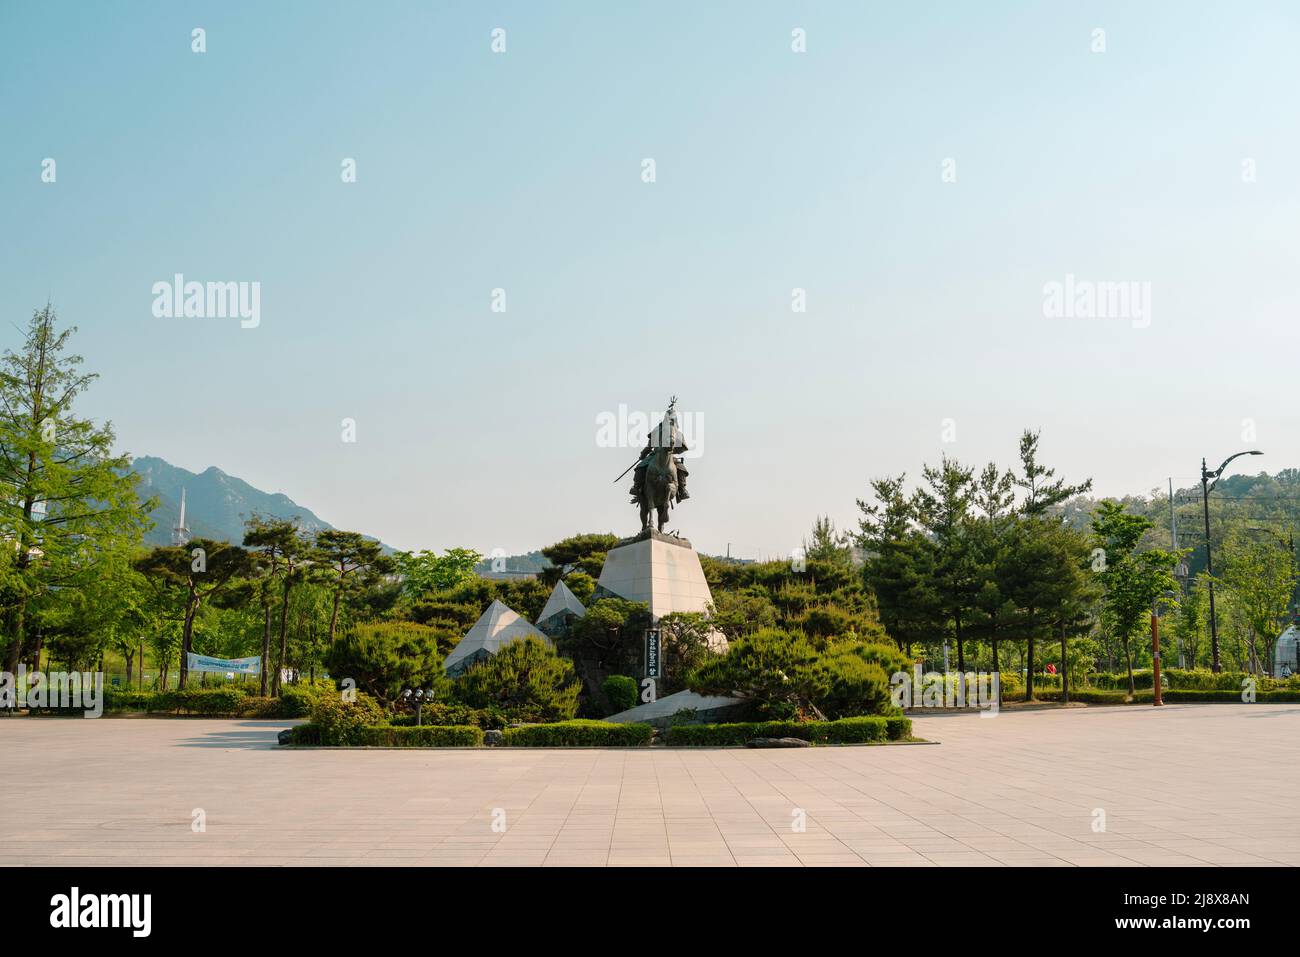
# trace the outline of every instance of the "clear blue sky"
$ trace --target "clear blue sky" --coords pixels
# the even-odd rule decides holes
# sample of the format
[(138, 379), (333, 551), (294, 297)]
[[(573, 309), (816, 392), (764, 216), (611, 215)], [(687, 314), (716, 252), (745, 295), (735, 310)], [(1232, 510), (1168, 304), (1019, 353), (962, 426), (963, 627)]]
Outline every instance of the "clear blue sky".
[[(940, 458), (1011, 463), (1021, 428), (1042, 428), (1044, 457), (1070, 479), (1093, 476), (1101, 493), (1143, 492), (1250, 444), (1269, 453), (1250, 467), (1300, 466), (1296, 373), (1300, 344), (1300, 56), (1300, 16), (1294, 3), (667, 3), (198, 3), (2, 3), (0, 11), (0, 297), (8, 347), (33, 309), (50, 297), (100, 380), (81, 408), (115, 423), (123, 449), (198, 470), (214, 464), (267, 490), (285, 492), (336, 525), (363, 530), (397, 546), (527, 550), (581, 530), (635, 531), (620, 473), (636, 450), (598, 447), (595, 417), (608, 410), (661, 410), (671, 392), (704, 423), (703, 454), (691, 464), (693, 495), (671, 522), (703, 550), (788, 553), (820, 512), (848, 525), (868, 479)], [(151, 285), (178, 272), (198, 281), (260, 281), (262, 323), (153, 317)], [(1066, 277), (1151, 283), (1152, 322), (1044, 318), (1043, 285)], [(807, 289), (808, 313), (791, 313), (792, 288)], [(340, 182), (343, 158), (357, 159), (358, 183)], [(207, 30), (207, 53), (190, 52), (192, 28)], [(494, 27), (508, 31), (504, 56), (488, 48)], [(790, 52), (793, 28), (807, 30), (807, 54)], [(342, 418), (357, 420), (358, 442), (340, 441)], [(57, 160), (57, 183), (40, 182), (43, 158)], [(507, 313), (489, 310), (495, 287), (507, 290)], [(640, 181), (644, 157), (656, 159), (657, 183)], [(941, 161), (956, 160), (957, 183), (941, 182)], [(1258, 181), (1242, 183), (1242, 159), (1255, 160)], [(957, 442), (941, 442), (943, 419), (955, 419)], [(1106, 53), (1089, 50), (1096, 27), (1106, 30)], [(1258, 439), (1242, 442), (1243, 419), (1254, 419)]]

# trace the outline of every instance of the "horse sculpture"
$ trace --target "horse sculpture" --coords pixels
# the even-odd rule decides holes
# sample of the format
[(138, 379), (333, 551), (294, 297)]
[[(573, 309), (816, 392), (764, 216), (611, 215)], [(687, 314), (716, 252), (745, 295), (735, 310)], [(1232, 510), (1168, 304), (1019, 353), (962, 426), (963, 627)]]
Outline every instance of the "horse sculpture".
[(647, 532), (650, 528), (650, 514), (653, 507), (657, 512), (657, 530), (662, 533), (667, 522), (670, 508), (677, 495), (678, 487), (677, 468), (672, 449), (667, 447), (660, 447), (652, 452), (646, 468), (644, 483), (640, 497), (640, 507), (642, 530)]

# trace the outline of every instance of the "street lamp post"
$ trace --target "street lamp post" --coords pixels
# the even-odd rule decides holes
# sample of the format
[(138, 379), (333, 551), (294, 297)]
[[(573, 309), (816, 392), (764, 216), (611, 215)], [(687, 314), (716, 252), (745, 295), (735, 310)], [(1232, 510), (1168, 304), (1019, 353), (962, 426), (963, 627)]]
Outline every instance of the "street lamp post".
[(1261, 451), (1253, 450), (1237, 453), (1224, 460), (1217, 470), (1211, 471), (1207, 470), (1206, 459), (1202, 460), (1201, 475), (1203, 490), (1203, 507), (1207, 555), (1208, 586), (1212, 652), (1212, 671), (1216, 673), (1221, 671), (1219, 648), (1217, 638), (1217, 625), (1215, 607), (1212, 556), (1208, 502), (1208, 494), (1213, 489), (1228, 464), (1238, 457), (1245, 455), (1263, 455)]
[(408, 706), (412, 701), (415, 707), (417, 720), (417, 726), (422, 726), (422, 706), (425, 699), (432, 703), (434, 695), (432, 689), (427, 690), (419, 689), (405, 689), (401, 694), (401, 698)]

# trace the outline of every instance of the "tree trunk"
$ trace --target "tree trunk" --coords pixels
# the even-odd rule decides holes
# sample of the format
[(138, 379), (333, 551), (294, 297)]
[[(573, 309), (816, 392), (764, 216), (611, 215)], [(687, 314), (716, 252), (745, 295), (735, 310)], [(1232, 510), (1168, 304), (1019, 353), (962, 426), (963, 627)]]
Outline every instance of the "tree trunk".
[(339, 610), (341, 588), (334, 591), (331, 617), (329, 626), (328, 637), (328, 644), (331, 648), (335, 639), (336, 627)]
[(1034, 638), (1031, 636), (1027, 638), (1026, 663), (1026, 692), (1025, 699), (1027, 703), (1033, 701), (1034, 689), (1033, 681), (1034, 677)]
[(1001, 681), (998, 651), (998, 640), (995, 636), (991, 638), (992, 652), (992, 669), (998, 680), (998, 690), (999, 706), (1001, 703)]
[(277, 665), (273, 678), (272, 691), (272, 696), (279, 696), (281, 682), (281, 674), (284, 667), (287, 648), (287, 613), (291, 586), (286, 574), (281, 608), (280, 635)]
[(1135, 687), (1133, 675), (1132, 658), (1129, 647), (1129, 639), (1125, 637), (1123, 644), (1130, 696), (1135, 695)]
[(14, 635), (9, 648), (5, 666), (5, 670), (11, 674), (16, 674), (23, 645), (24, 622), (26, 603), (26, 598), (20, 598), (16, 605), (14, 615)]
[(957, 646), (958, 666), (958, 673), (965, 675), (965, 667), (963, 639), (960, 614), (954, 615), (956, 646)]
[(1066, 624), (1064, 620), (1061, 623), (1060, 641), (1061, 643), (1061, 688), (1062, 692), (1061, 699), (1062, 703), (1069, 704), (1069, 690), (1068, 686), (1069, 680), (1068, 674), (1067, 651), (1067, 643)]
[(271, 606), (269, 601), (264, 601), (264, 626), (262, 646), (262, 654), (260, 680), (260, 695), (265, 698), (268, 693), (268, 675), (271, 633)]
[(198, 603), (196, 594), (191, 590), (188, 597), (185, 612), (180, 665), (179, 688), (183, 690), (186, 686), (188, 675), (188, 665), (187, 656), (191, 649), (193, 624), (194, 616), (197, 610)]

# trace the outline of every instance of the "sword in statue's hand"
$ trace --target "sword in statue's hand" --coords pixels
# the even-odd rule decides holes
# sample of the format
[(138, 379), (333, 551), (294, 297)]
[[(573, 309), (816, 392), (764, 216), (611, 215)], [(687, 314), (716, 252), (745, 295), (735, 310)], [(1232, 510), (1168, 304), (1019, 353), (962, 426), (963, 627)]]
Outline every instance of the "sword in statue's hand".
[(638, 458), (639, 459), (626, 469), (614, 480), (612, 484), (616, 483), (622, 479), (626, 474), (636, 468), (640, 463), (642, 459)]

